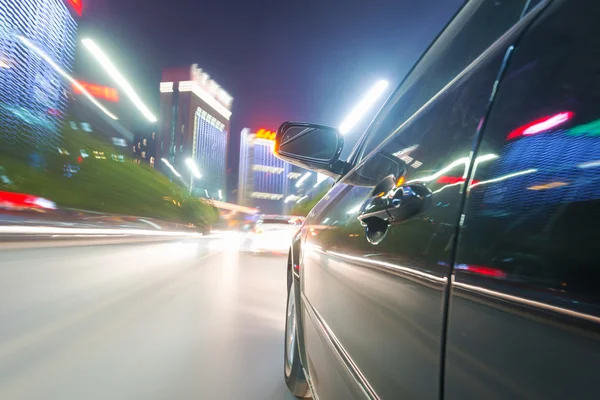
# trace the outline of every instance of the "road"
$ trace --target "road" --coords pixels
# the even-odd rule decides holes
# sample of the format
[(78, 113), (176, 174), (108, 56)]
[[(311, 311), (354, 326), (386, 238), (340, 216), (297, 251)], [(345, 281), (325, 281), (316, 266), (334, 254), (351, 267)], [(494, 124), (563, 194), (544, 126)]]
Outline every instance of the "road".
[(42, 247), (32, 244), (16, 249), (2, 248), (0, 262), (0, 399), (252, 399), (268, 400), (291, 399), (283, 381), (283, 335), (285, 311), (285, 259), (280, 257), (260, 257), (239, 253), (235, 237), (225, 233), (225, 237), (173, 240), (167, 242), (117, 243), (112, 242), (99, 245), (68, 245)]

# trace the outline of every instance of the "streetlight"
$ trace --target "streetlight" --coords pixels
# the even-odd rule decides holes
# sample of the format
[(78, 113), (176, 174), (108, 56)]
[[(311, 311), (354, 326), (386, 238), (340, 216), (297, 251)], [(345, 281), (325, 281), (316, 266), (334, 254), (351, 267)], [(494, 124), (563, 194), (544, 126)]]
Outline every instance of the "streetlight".
[(86, 48), (90, 51), (92, 55), (100, 64), (110, 76), (126, 94), (147, 120), (153, 123), (157, 121), (157, 119), (143, 102), (129, 83), (99, 46), (91, 39), (87, 38), (81, 40)]
[(185, 161), (191, 172), (190, 177), (190, 195), (192, 194), (193, 188), (194, 177), (199, 180), (202, 176), (192, 158), (187, 158), (186, 161)]
[(383, 93), (388, 86), (388, 82), (384, 80), (380, 80), (370, 89), (360, 103), (358, 103), (342, 123), (339, 128), (341, 134), (345, 134), (351, 130), (356, 124), (372, 106), (375, 102)]

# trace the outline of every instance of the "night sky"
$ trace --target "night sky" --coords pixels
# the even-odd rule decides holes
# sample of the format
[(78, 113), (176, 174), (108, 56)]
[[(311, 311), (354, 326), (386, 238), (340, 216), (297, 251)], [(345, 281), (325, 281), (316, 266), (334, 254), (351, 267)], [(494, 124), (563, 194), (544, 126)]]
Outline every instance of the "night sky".
[[(158, 115), (160, 73), (162, 68), (196, 63), (234, 97), (233, 112), (231, 120), (230, 167), (236, 177), (239, 133), (243, 127), (274, 129), (284, 120), (301, 120), (337, 126), (365, 91), (378, 79), (388, 79), (391, 91), (464, 1), (460, 0), (282, 0), (227, 1), (179, 0), (84, 0), (84, 16), (80, 25), (82, 35), (93, 37), (107, 51), (151, 109)], [(351, 149), (366, 121), (348, 136), (345, 154)]]

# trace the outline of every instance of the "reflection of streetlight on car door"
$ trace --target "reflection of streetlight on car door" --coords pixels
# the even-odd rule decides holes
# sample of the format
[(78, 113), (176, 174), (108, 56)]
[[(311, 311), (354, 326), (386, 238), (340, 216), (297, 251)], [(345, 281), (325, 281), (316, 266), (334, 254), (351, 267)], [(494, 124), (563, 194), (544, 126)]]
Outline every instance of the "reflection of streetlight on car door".
[(191, 172), (190, 177), (190, 186), (189, 184), (190, 195), (192, 194), (193, 190), (193, 188), (194, 178), (199, 179), (202, 177), (196, 165), (193, 160), (194, 159), (188, 158), (187, 157), (186, 162), (186, 163), (189, 168)]

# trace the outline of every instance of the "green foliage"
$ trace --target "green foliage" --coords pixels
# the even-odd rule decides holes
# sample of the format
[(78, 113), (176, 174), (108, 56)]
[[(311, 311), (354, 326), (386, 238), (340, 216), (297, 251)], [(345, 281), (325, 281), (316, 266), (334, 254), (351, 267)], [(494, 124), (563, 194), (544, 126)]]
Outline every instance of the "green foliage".
[[(30, 166), (23, 157), (17, 158), (12, 155), (0, 154), (0, 164), (11, 181), (10, 185), (0, 183), (0, 190), (18, 191), (45, 197), (55, 202), (62, 207), (155, 218), (174, 222), (191, 223), (201, 226), (214, 223), (218, 218), (218, 214), (213, 206), (202, 200), (190, 197), (183, 186), (170, 181), (163, 175), (149, 166), (135, 164), (128, 155), (128, 150), (110, 146), (94, 138), (88, 132), (65, 129), (63, 147), (69, 153), (61, 155), (58, 150), (43, 154), (41, 166), (37, 167)], [(64, 176), (65, 164), (80, 169), (70, 178)], [(125, 162), (115, 161), (112, 156), (123, 155)], [(81, 154), (79, 150), (84, 150), (88, 157), (77, 160)]]

